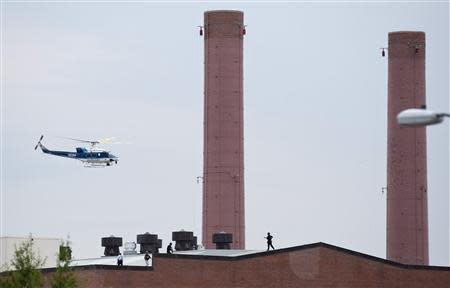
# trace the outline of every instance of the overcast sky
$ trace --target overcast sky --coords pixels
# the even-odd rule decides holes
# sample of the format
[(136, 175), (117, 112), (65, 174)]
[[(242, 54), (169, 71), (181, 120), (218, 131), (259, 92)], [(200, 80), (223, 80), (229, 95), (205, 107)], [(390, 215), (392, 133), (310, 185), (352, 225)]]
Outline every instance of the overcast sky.
[[(403, 30), (426, 32), (426, 64), (427, 104), (430, 109), (449, 112), (449, 4), (444, 2), (402, 3), (146, 3), (79, 3), (63, 2), (2, 3), (1, 172), (1, 236), (70, 237), (76, 258), (97, 257), (103, 254), (99, 238), (111, 235), (120, 236), (126, 241), (136, 241), (136, 235), (147, 231), (159, 235), (165, 247), (171, 239), (171, 232), (179, 229), (192, 230), (201, 240), (201, 184), (197, 184), (196, 177), (202, 175), (203, 131), (203, 40), (196, 27), (203, 24), (203, 11), (219, 9), (243, 10), (247, 33), (244, 40), (244, 72), (246, 249), (265, 249), (265, 233), (271, 231), (276, 249), (320, 241), (384, 258), (386, 254), (386, 195), (381, 192), (386, 185), (387, 58), (382, 58), (379, 48), (387, 46), (389, 32)], [(449, 266), (449, 122), (428, 128), (428, 156), (430, 264)], [(43, 142), (50, 149), (73, 150), (80, 144), (55, 138), (61, 136), (93, 140), (113, 136), (133, 144), (106, 147), (120, 157), (119, 165), (103, 169), (85, 169), (79, 161), (49, 156), (33, 149), (41, 133), (45, 135)]]

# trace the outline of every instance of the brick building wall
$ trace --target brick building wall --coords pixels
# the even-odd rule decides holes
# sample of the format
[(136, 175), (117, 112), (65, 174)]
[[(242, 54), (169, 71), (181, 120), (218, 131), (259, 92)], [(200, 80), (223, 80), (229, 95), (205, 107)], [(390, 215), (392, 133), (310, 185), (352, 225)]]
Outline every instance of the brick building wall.
[[(322, 243), (313, 244), (236, 257), (179, 255), (171, 255), (161, 254), (154, 257), (153, 267), (125, 267), (120, 269), (110, 266), (105, 267), (97, 266), (79, 267), (75, 272), (84, 287), (106, 287), (110, 288), (121, 287), (259, 287), (413, 287), (450, 287), (450, 267), (406, 265), (363, 254), (353, 251)], [(53, 272), (47, 269), (46, 277), (50, 278)]]

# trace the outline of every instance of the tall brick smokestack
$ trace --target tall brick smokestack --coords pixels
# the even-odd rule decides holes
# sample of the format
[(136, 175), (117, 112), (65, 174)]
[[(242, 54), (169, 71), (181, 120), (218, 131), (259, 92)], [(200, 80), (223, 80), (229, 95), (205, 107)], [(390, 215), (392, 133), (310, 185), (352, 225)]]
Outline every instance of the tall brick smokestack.
[(213, 234), (220, 232), (232, 233), (233, 242), (230, 249), (245, 249), (244, 178), (243, 112), (243, 36), (245, 32), (243, 21), (243, 13), (239, 11), (209, 11), (204, 13), (204, 39), (205, 66), (204, 125), (204, 157), (203, 180), (203, 243), (207, 249), (214, 249)]
[(388, 93), (388, 121), (387, 198), (387, 259), (406, 264), (428, 265), (428, 226), (427, 203), (427, 182), (426, 131), (424, 127), (413, 128), (409, 127), (400, 127), (396, 121), (396, 116), (400, 111), (410, 108), (418, 108), (426, 104), (425, 91), (425, 32), (391, 32), (389, 36)]

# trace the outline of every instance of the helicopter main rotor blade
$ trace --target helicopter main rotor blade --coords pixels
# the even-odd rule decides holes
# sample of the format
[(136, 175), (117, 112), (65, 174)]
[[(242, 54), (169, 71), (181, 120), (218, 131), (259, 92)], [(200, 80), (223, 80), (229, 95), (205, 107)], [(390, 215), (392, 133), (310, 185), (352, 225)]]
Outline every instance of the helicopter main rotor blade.
[(115, 141), (116, 137), (107, 137), (109, 138), (104, 138), (97, 141), (101, 144), (112, 144), (118, 141)]
[(59, 138), (66, 139), (70, 140), (84, 143), (88, 143), (92, 145), (99, 144), (101, 143), (98, 141), (92, 141), (80, 139), (65, 137), (57, 137)]
[(117, 140), (117, 138), (115, 137), (110, 137), (108, 138), (104, 138), (99, 140), (99, 143), (102, 144), (131, 144), (131, 142), (125, 142)]
[(92, 147), (99, 144), (107, 144), (105, 145), (114, 144), (130, 144), (130, 142), (125, 142), (117, 141), (117, 139), (116, 137), (112, 137), (102, 138), (103, 139), (93, 141), (81, 139), (66, 137), (59, 137), (57, 138), (66, 139), (79, 142), (86, 143), (90, 144)]

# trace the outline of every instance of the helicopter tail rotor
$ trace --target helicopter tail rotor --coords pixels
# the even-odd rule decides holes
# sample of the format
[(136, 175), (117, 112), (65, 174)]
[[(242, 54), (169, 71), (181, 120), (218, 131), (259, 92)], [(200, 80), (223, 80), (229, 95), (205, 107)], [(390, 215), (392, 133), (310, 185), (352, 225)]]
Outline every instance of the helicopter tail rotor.
[(38, 141), (38, 142), (35, 147), (34, 150), (36, 150), (41, 143), (41, 139), (42, 140), (44, 136), (42, 134), (40, 138)]

